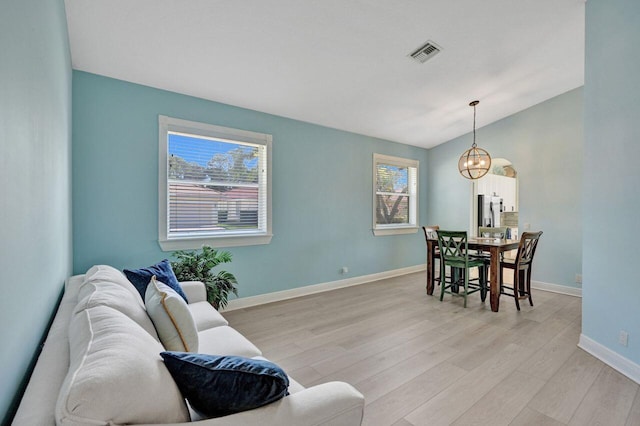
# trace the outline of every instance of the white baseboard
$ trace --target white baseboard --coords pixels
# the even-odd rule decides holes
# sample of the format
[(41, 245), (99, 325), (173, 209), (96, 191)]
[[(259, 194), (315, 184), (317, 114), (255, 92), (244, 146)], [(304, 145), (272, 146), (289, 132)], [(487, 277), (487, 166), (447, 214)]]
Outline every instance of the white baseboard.
[[(230, 300), (227, 306), (221, 311), (230, 311), (289, 299), (347, 287), (358, 285), (407, 274), (426, 270), (426, 264), (422, 264), (409, 267), (367, 275), (355, 277), (324, 283), (305, 286), (292, 289)], [(532, 281), (532, 287), (535, 289), (579, 297), (582, 297), (582, 289), (537, 281)]]
[(582, 297), (582, 288), (571, 287), (555, 284), (548, 283), (532, 280), (531, 283), (532, 288), (535, 289), (551, 292), (573, 296), (578, 297)]
[(230, 300), (223, 311), (230, 311), (289, 299), (318, 293), (343, 288), (367, 283), (426, 270), (426, 264), (422, 264), (404, 268), (367, 275), (349, 278), (341, 280), (311, 285), (254, 296), (235, 299)]
[(640, 365), (637, 364), (586, 336), (582, 333), (577, 347), (579, 347), (632, 380), (640, 384)]

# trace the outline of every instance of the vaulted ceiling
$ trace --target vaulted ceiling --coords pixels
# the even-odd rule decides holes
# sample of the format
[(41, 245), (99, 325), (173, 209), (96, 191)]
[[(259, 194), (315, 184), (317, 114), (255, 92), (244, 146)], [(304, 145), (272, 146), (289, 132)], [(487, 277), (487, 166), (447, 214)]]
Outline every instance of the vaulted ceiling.
[[(88, 72), (339, 129), (428, 148), (471, 131), (473, 114), (468, 102), (478, 99), (477, 119), (479, 128), (584, 84), (584, 0), (166, 0), (65, 0), (73, 68)], [(442, 50), (422, 65), (408, 55), (431, 40)]]

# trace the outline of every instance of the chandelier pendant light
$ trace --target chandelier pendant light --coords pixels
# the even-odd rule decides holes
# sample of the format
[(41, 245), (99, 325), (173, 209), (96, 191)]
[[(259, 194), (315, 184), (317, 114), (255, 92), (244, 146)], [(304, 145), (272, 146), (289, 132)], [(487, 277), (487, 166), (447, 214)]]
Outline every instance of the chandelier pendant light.
[(458, 165), (459, 171), (463, 177), (473, 180), (481, 178), (490, 170), (491, 164), (491, 158), (487, 151), (476, 146), (476, 107), (480, 102), (476, 100), (468, 104), (474, 108), (473, 135), (473, 142), (470, 148), (461, 155)]

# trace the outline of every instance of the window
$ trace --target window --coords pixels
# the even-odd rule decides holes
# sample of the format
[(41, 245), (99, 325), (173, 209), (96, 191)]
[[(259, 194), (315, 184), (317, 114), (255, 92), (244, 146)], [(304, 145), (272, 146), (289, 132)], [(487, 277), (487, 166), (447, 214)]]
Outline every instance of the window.
[(373, 178), (374, 182), (373, 195), (374, 210), (373, 219), (373, 231), (376, 236), (417, 232), (418, 202), (418, 161), (378, 154), (374, 154)]
[(216, 247), (268, 244), (271, 239), (271, 135), (228, 128), (167, 117), (159, 115), (159, 244), (163, 250), (198, 248), (204, 244)]

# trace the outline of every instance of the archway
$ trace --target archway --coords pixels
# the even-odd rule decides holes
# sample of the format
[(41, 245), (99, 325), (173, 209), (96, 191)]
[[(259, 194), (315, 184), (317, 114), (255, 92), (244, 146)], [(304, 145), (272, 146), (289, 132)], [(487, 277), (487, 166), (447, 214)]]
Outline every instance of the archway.
[(491, 170), (483, 177), (473, 181), (472, 188), (471, 213), (469, 231), (469, 235), (477, 236), (478, 226), (502, 226), (508, 228), (512, 238), (517, 238), (518, 232), (518, 209), (519, 189), (517, 171), (509, 160), (502, 158), (494, 158), (492, 162)]

